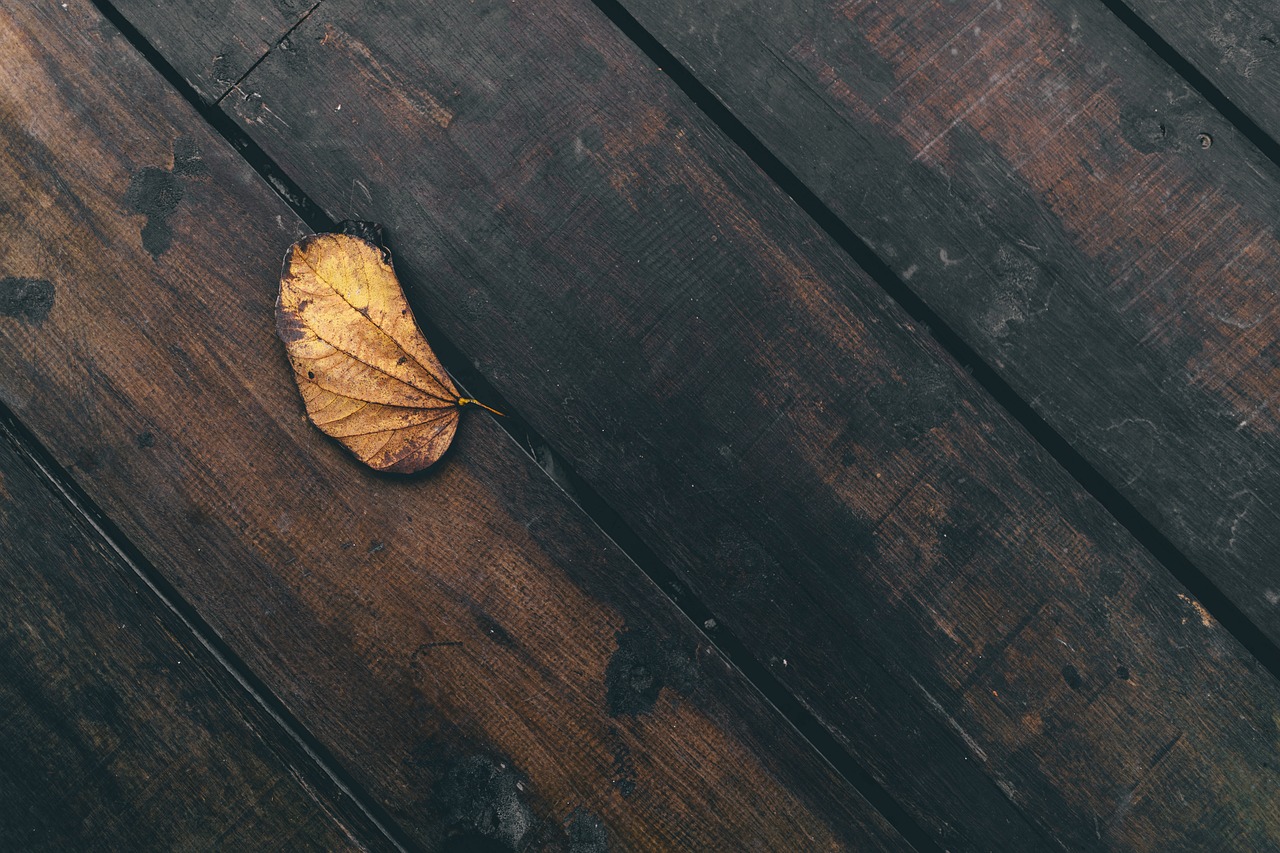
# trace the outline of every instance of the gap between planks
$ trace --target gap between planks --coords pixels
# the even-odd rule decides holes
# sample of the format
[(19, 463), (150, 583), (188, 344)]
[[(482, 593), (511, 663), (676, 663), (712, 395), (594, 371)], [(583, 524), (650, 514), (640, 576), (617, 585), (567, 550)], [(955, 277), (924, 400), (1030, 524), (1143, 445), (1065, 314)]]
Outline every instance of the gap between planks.
[(1280, 143), (1269, 134), (1188, 59), (1163, 37), (1123, 0), (1097, 0), (1106, 8), (1150, 50), (1206, 101), (1255, 148), (1280, 168)]
[(264, 685), (216, 633), (120, 531), (7, 406), (0, 401), (0, 432), (41, 477), (45, 479), (60, 501), (72, 512), (80, 516), (129, 569), (136, 575), (162, 605), (178, 619), (191, 637), (229, 674), (248, 696), (311, 761), (313, 778), (317, 771), (333, 788), (396, 849), (406, 853), (417, 848), (395, 824), (392, 818), (365, 793), (309, 731), (286, 709), (277, 696)]
[[(577, 475), (570, 463), (554, 451), (501, 394), (473, 367), (470, 359), (428, 320), (418, 321), (448, 373), (468, 396), (484, 397), (506, 414), (498, 422), (506, 433), (664, 594), (833, 769), (859, 792), (903, 838), (921, 853), (943, 853), (940, 845), (805, 706), (685, 587), (674, 573), (606, 501)], [(226, 95), (209, 105), (164, 57), (108, 0), (89, 0), (100, 13), (193, 109), (253, 168), (309, 228), (318, 233), (336, 231), (336, 221), (289, 177), (269, 155), (218, 106)], [(293, 737), (312, 753), (325, 773), (341, 784), (346, 775), (313, 736), (290, 716), (278, 699), (243, 666), (232, 673), (265, 705)], [(402, 850), (412, 845), (380, 808), (356, 796), (356, 783), (349, 779), (342, 788)], [(155, 585), (169, 586), (156, 572), (155, 582), (143, 576), (169, 606), (191, 610), (191, 621), (204, 624), (192, 608), (170, 590), (171, 603)], [(138, 551), (116, 530), (113, 546), (133, 553), (130, 564), (150, 567)], [(62, 479), (53, 479), (59, 491), (79, 492), (68, 474), (58, 467)], [(26, 431), (0, 404), (0, 418), (9, 417), (25, 435)], [(43, 446), (29, 435), (27, 440), (47, 456)], [(227, 663), (237, 660), (224, 646)], [(253, 63), (255, 68), (269, 55), (269, 51)], [(210, 631), (209, 641), (222, 645)], [(297, 28), (298, 21), (276, 44)], [(97, 517), (110, 524), (99, 511)]]
[[(668, 78), (734, 144), (779, 187), (983, 388), (1042, 448), (1164, 567), (1274, 677), (1280, 681), (1280, 649), (1230, 598), (1024, 399), (872, 249), (665, 47), (616, 0), (591, 0), (594, 6)], [(428, 321), (422, 323), (450, 374), (509, 413), (502, 427), (804, 736), (847, 779), (911, 842), (922, 850), (937, 849), (932, 840), (802, 704), (680, 583), (674, 574), (608, 504), (573, 471), (471, 365), (465, 354)], [(334, 230), (334, 223), (225, 112), (204, 102), (165, 58), (106, 0), (92, 2), (189, 103), (229, 142), (314, 231)], [(1098, 0), (1275, 164), (1280, 165), (1280, 146), (1120, 0)]]
[[(1141, 512), (986, 361), (860, 237), (715, 96), (703, 83), (617, 0), (590, 0), (711, 122), (806, 213), (845, 253), (954, 360), (1093, 498), (1200, 603), (1275, 679), (1280, 680), (1280, 649), (1227, 594)], [(1192, 65), (1119, 0), (1098, 0), (1206, 99), (1261, 152), (1280, 167), (1280, 146)]]
[(260, 57), (248, 66), (245, 70), (230, 86), (225, 92), (214, 101), (213, 106), (220, 107), (224, 100), (234, 92), (238, 90), (239, 84), (245, 80), (270, 54), (274, 50), (284, 43), (311, 15), (319, 6), (322, 0), (317, 0), (305, 13), (264, 51)]

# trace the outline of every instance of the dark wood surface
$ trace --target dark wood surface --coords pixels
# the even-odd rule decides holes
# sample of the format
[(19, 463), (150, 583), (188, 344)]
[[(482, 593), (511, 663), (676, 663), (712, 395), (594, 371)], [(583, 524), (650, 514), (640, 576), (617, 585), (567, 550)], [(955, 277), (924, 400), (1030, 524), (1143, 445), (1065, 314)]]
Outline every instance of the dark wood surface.
[(1280, 256), (1275, 227), (1280, 171), (1099, 3), (1055, 3), (1039, 0), (819, 4), (798, 0), (781, 16), (700, 0), (674, 4), (629, 0), (625, 3), (915, 292), (1091, 463), (1128, 500), (1272, 639), (1280, 638), (1280, 606), (1273, 556), (1280, 551), (1280, 428), (1275, 345), (1280, 326), (1274, 277)]
[(273, 723), (115, 550), (81, 516), (64, 505), (10, 433), (0, 431), (0, 601), (5, 629), (0, 638), (0, 838), (4, 850), (299, 850), (392, 849), (368, 827), (338, 816), (351, 808), (319, 796), (298, 746), (275, 733)]
[[(394, 846), (443, 850), (772, 849), (1123, 850), (1280, 849), (1280, 687), (1231, 631), (1265, 656), (1265, 642), (1221, 596), (1199, 602), (1174, 578), (1207, 576), (1273, 637), (1276, 468), (1273, 380), (1274, 144), (1201, 81), (1195, 65), (1256, 118), (1267, 101), (1194, 52), (1215, 31), (1185, 32), (1136, 3), (1189, 64), (1113, 2), (650, 3), (211, 0), (194, 7), (143, 0), (81, 0), (0, 11), (0, 260), (0, 405), (21, 438), (0, 454), (0, 527), (26, 539), (8, 555), (16, 625), (38, 612), (50, 630), (5, 645), (6, 684), (42, 682), (11, 703), (13, 766), (45, 768), (47, 781), (0, 805), (61, 848), (101, 847), (104, 834), (158, 847)], [(280, 257), (305, 226), (351, 217), (383, 221), (412, 305), (447, 362), (514, 414), (507, 424), (470, 411), (443, 463), (414, 478), (372, 474), (307, 424), (271, 321)], [(176, 743), (194, 771), (157, 795), (136, 781), (167, 773)], [(66, 781), (90, 819), (67, 824), (45, 791)], [(103, 654), (116, 621), (149, 627)], [(129, 699), (108, 727), (97, 725), (112, 691)], [(21, 569), (62, 559), (79, 567), (63, 577)], [(230, 767), (213, 795), (202, 767)], [(954, 359), (986, 359), (974, 382)], [(107, 549), (97, 518), (133, 563)], [(1135, 540), (1087, 490), (1139, 532)]]
[(1130, 0), (1129, 5), (1158, 36), (1175, 50), (1237, 107), (1245, 112), (1266, 134), (1273, 150), (1280, 135), (1280, 6), (1268, 0)]
[(13, 62), (0, 139), (0, 193), (6, 214), (26, 227), (4, 237), (5, 274), (32, 282), (0, 321), (0, 399), (35, 433), (69, 475), (389, 817), (399, 842), (431, 849), (827, 849), (905, 849), (904, 843), (488, 416), (467, 417), (445, 462), (422, 478), (396, 478), (370, 473), (307, 423), (272, 322), (280, 258), (302, 229), (292, 213), (86, 2), (7, 8), (0, 17), (0, 47)]
[[(1242, 848), (1274, 846), (1280, 812), (1257, 792), (1274, 790), (1276, 688), (1229, 635), (897, 310), (857, 268), (695, 112), (594, 7), (580, 3), (470, 4), (464, 7), (355, 2), (322, 4), (222, 102), (247, 132), (334, 216), (367, 216), (386, 222), (416, 306), (472, 356), (481, 370), (741, 640), (942, 843), (958, 848), (1201, 849), (1209, 838)], [(914, 220), (895, 220), (902, 239), (928, 234), (934, 220), (910, 206)], [(939, 266), (956, 262), (968, 243), (953, 242), (932, 250)], [(162, 17), (140, 22), (145, 30), (173, 26)], [(882, 184), (865, 191), (897, 200)]]
[[(188, 4), (182, 25), (156, 34), (156, 46), (166, 53), (180, 54), (188, 58), (184, 71), (185, 79), (206, 102), (215, 102), (223, 98), (251, 67), (271, 49), (277, 47), (286, 34), (318, 4), (317, 0), (269, 0), (265, 2), (249, 2), (198, 2)], [(146, 20), (163, 15), (169, 3), (164, 0), (123, 0), (112, 4), (135, 20)]]

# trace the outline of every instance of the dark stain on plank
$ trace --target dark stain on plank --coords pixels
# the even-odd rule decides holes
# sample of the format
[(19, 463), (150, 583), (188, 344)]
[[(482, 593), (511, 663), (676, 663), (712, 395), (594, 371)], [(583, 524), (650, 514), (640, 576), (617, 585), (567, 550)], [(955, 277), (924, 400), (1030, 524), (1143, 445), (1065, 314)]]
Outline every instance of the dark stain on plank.
[(182, 177), (203, 177), (209, 174), (199, 146), (191, 139), (187, 137), (179, 137), (174, 143), (174, 164), (172, 170), (173, 174)]
[(447, 840), (447, 849), (460, 851), (488, 849), (517, 850), (536, 820), (523, 794), (526, 783), (507, 760), (496, 760), (486, 755), (474, 755), (459, 761), (445, 775), (438, 788), (436, 798)]
[(244, 62), (240, 51), (233, 46), (228, 45), (214, 57), (210, 71), (210, 75), (213, 81), (223, 87), (228, 87), (235, 83), (237, 76), (237, 68)]
[(610, 848), (607, 827), (599, 816), (580, 808), (571, 813), (567, 828), (568, 836), (568, 853), (608, 853)]
[(636, 770), (631, 750), (616, 728), (610, 728), (607, 733), (607, 739), (613, 759), (612, 769), (613, 775), (612, 784), (624, 799), (628, 798), (634, 794), (637, 785)]
[(123, 200), (130, 211), (146, 216), (146, 222), (141, 230), (142, 246), (155, 258), (170, 248), (172, 240), (172, 231), (169, 220), (176, 211), (185, 193), (179, 180), (171, 171), (154, 167), (145, 167), (134, 173)]
[(21, 319), (39, 327), (47, 318), (53, 308), (55, 297), (55, 288), (50, 281), (42, 279), (6, 276), (0, 279), (0, 315)]
[(145, 216), (146, 222), (141, 230), (142, 245), (154, 257), (158, 257), (170, 248), (173, 235), (170, 219), (176, 212), (185, 194), (180, 178), (202, 176), (208, 174), (200, 150), (192, 140), (181, 137), (174, 142), (174, 164), (169, 170), (150, 166), (137, 170), (133, 175), (124, 197), (124, 203), (131, 212)]
[(674, 650), (662, 646), (651, 632), (641, 630), (625, 630), (616, 634), (617, 648), (611, 657), (605, 673), (606, 701), (609, 713), (613, 717), (636, 716), (650, 712), (654, 707), (663, 688), (669, 687), (678, 692), (686, 692), (696, 676), (692, 662)]

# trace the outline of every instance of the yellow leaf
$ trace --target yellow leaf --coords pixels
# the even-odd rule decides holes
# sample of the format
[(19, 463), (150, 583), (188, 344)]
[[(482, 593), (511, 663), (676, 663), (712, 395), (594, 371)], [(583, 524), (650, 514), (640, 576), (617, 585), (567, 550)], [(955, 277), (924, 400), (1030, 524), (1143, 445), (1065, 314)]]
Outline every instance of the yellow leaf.
[(286, 255), (277, 305), (277, 332), (285, 345), (310, 419), (320, 430), (342, 442), (359, 460), (380, 471), (413, 473), (437, 461), (451, 443), (457, 427), (460, 407), (477, 401), (461, 397), (418, 328), (389, 260), (378, 246), (362, 238), (345, 234), (312, 235), (294, 244)]

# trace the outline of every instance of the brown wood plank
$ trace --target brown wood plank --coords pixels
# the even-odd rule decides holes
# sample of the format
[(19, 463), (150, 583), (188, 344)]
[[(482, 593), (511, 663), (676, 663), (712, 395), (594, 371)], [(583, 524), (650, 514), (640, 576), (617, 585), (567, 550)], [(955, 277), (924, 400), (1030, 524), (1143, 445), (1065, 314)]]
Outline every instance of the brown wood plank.
[(0, 249), (5, 275), (45, 284), (25, 286), (0, 322), (0, 399), (35, 431), (92, 499), (415, 843), (430, 849), (904, 849), (906, 845), (487, 416), (467, 417), (447, 458), (422, 478), (374, 475), (308, 424), (272, 320), (281, 256), (302, 229), (289, 210), (86, 2), (6, 7), (0, 17), (0, 49), (7, 57), (0, 136), (0, 197), (5, 215), (25, 227), (6, 231)]
[(1161, 568), (893, 308), (880, 291), (695, 113), (592, 6), (581, 2), (440, 4), (325, 2), (223, 102), (247, 131), (332, 213), (380, 218), (389, 224), (417, 305), (475, 358), (479, 366), (763, 662), (823, 720), (898, 798), (954, 849), (1132, 849), (1268, 848), (1280, 841), (1280, 812), (1265, 791), (1274, 790), (1276, 686)]
[(273, 723), (206, 648), (85, 519), (60, 502), (14, 441), (0, 426), (0, 619), (6, 627), (0, 638), (0, 843), (4, 850), (317, 850), (394, 849), (373, 827), (338, 817), (350, 807), (323, 799), (307, 781), (309, 759)]
[(1127, 4), (1156, 35), (1175, 50), (1271, 138), (1269, 146), (1274, 148), (1280, 136), (1280, 7), (1270, 0), (1187, 0), (1183, 2), (1168, 0), (1127, 0)]
[(1279, 243), (1275, 229), (1280, 172), (1101, 5), (1037, 1), (792, 3), (785, 14), (744, 13), (702, 0), (672, 4), (631, 0), (626, 4), (860, 237), (1103, 475), (1183, 556), (1205, 573), (1272, 642), (1280, 640), (1280, 590), (1274, 576), (1274, 555), (1280, 552), (1280, 376), (1277, 370)]

